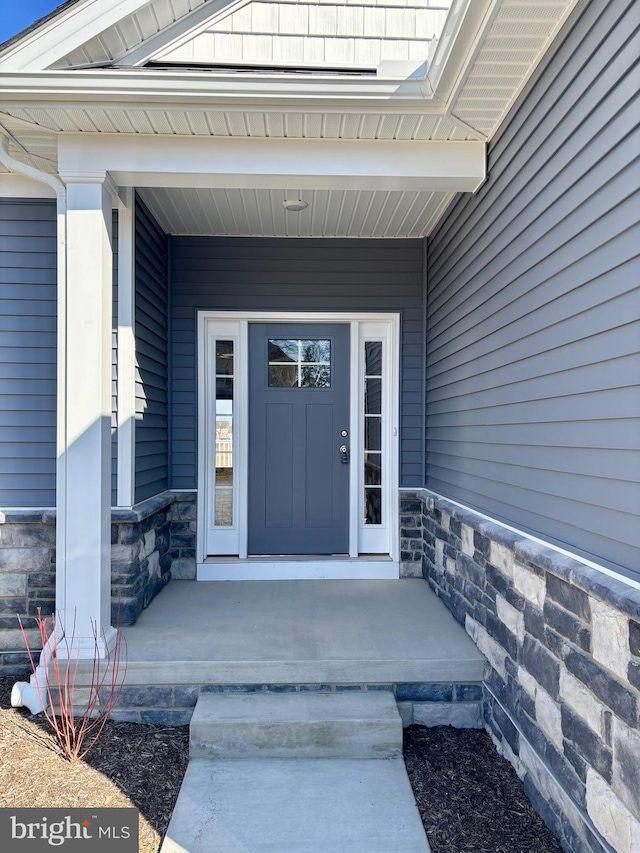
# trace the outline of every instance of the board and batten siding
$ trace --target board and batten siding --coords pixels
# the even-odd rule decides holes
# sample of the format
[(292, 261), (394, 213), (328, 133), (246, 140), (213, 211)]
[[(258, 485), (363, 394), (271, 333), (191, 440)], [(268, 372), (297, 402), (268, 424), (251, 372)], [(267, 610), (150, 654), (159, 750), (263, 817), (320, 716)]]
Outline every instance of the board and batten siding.
[(0, 200), (0, 505), (4, 507), (54, 507), (56, 498), (56, 419), (57, 309), (56, 290), (57, 286), (56, 201), (15, 198)]
[(640, 16), (630, 0), (590, 3), (534, 80), (489, 150), (488, 179), (474, 197), (460, 197), (428, 243), (427, 352), (427, 484), (432, 490), (624, 573), (640, 572), (640, 235), (639, 34)]
[(137, 196), (135, 210), (135, 330), (136, 348), (136, 417), (135, 440), (135, 501), (138, 502), (168, 489), (168, 437), (169, 433), (168, 410), (168, 311), (169, 301), (167, 267), (167, 238), (141, 199)]
[(244, 310), (288, 312), (297, 311), (396, 311), (402, 314), (401, 401), (401, 486), (418, 486), (422, 484), (423, 345), (422, 322), (423, 290), (423, 244), (422, 240), (236, 238), (170, 237), (172, 309), (171, 384), (172, 429), (171, 486), (177, 489), (197, 488), (196, 381), (197, 348), (196, 319), (198, 310)]

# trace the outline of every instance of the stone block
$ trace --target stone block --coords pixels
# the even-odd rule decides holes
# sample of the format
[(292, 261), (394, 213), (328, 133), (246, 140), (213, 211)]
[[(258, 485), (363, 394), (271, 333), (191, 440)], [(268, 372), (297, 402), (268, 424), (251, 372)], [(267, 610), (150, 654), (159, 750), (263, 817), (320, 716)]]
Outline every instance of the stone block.
[(481, 701), (483, 697), (483, 690), (481, 684), (454, 684), (454, 699), (457, 701)]
[(444, 702), (414, 702), (413, 707), (413, 723), (430, 727), (448, 725), (455, 728), (476, 729), (483, 727), (480, 702), (462, 702), (458, 703)]
[(587, 771), (587, 811), (596, 828), (617, 853), (636, 853), (640, 848), (640, 822), (626, 807), (603, 778), (590, 767)]
[(499, 703), (494, 700), (490, 704), (491, 712), (496, 729), (500, 734), (500, 738), (504, 740), (509, 746), (514, 755), (518, 755), (520, 747), (520, 735), (505, 709)]
[(462, 574), (481, 589), (485, 586), (485, 575), (484, 570), (475, 563), (473, 559), (463, 554), (458, 554), (456, 561), (457, 569), (458, 574)]
[(54, 524), (47, 524), (42, 523), (30, 523), (0, 524), (0, 549), (11, 548), (29, 549), (55, 545), (56, 529)]
[(511, 633), (515, 635), (521, 644), (524, 639), (525, 627), (523, 614), (509, 603), (502, 595), (496, 595), (496, 610), (498, 618), (504, 623)]
[(201, 692), (206, 693), (252, 693), (261, 692), (262, 688), (262, 684), (242, 684), (238, 685), (234, 684), (229, 684), (221, 685), (216, 684), (212, 685), (207, 685), (203, 686)]
[(512, 581), (514, 576), (513, 570), (514, 564), (514, 557), (513, 553), (510, 549), (499, 543), (492, 541), (489, 550), (489, 562), (501, 571)]
[(598, 771), (601, 776), (610, 782), (612, 774), (612, 754), (603, 742), (584, 721), (570, 710), (567, 706), (563, 705), (561, 710), (562, 718), (562, 730), (565, 737), (591, 767)]
[(156, 531), (153, 527), (145, 533), (144, 536), (142, 550), (142, 557), (147, 557), (152, 554), (155, 549), (156, 545)]
[(565, 663), (570, 672), (586, 685), (595, 695), (619, 717), (631, 726), (637, 726), (637, 700), (635, 695), (627, 688), (609, 674), (598, 664), (578, 650), (570, 649), (565, 657)]
[(521, 666), (518, 667), (517, 676), (518, 682), (528, 694), (530, 697), (535, 698), (536, 692), (539, 685), (533, 676), (529, 673)]
[(27, 591), (27, 575), (23, 573), (2, 572), (0, 575), (0, 596), (25, 596)]
[(614, 717), (612, 723), (613, 771), (613, 779), (612, 786), (616, 793), (640, 821), (640, 732), (632, 730)]
[(582, 682), (576, 678), (566, 669), (562, 668), (560, 674), (560, 698), (566, 704), (577, 714), (584, 719), (598, 736), (604, 737), (603, 715), (605, 710), (604, 706)]
[(156, 706), (164, 707), (172, 705), (172, 688), (167, 686), (124, 686), (121, 691), (118, 701), (118, 705), (124, 707), (143, 707)]
[[(582, 838), (586, 838), (587, 831), (580, 813), (573, 802), (558, 782), (549, 772), (529, 743), (522, 738), (519, 759), (528, 772), (525, 778), (525, 791), (536, 807), (539, 799), (543, 806), (551, 802), (555, 803), (575, 832)], [(531, 794), (533, 790), (537, 792), (538, 800)], [(556, 821), (556, 829), (560, 829), (560, 822)]]
[(514, 588), (531, 604), (535, 607), (542, 609), (544, 603), (546, 591), (546, 582), (544, 577), (535, 573), (529, 568), (515, 561), (513, 568), (513, 578)]
[(631, 684), (640, 692), (640, 662), (633, 661), (629, 664), (628, 673), (628, 679)]
[(563, 740), (562, 721), (560, 707), (549, 695), (543, 688), (539, 687), (536, 691), (535, 700), (535, 708), (536, 720), (540, 727), (560, 753), (563, 748)]
[(453, 685), (449, 683), (397, 683), (395, 690), (395, 696), (398, 701), (441, 702), (451, 702), (453, 698)]
[(111, 561), (114, 563), (130, 563), (139, 558), (141, 549), (139, 540), (137, 542), (130, 544), (119, 544), (111, 546)]
[(417, 578), (422, 577), (422, 559), (418, 560), (401, 562), (399, 566), (399, 574), (401, 578)]
[(637, 657), (640, 657), (640, 623), (633, 620), (629, 620), (629, 645), (631, 654)]
[(629, 618), (603, 601), (590, 597), (590, 603), (593, 621), (592, 630), (592, 654), (594, 659), (622, 679), (626, 679), (628, 667), (631, 660)]
[(147, 724), (169, 726), (180, 726), (189, 724), (193, 713), (191, 709), (160, 709), (154, 709), (142, 710), (140, 713), (140, 721)]
[(584, 621), (588, 623), (591, 621), (591, 614), (589, 600), (589, 596), (582, 590), (548, 572), (546, 579), (546, 584), (547, 596), (551, 598), (558, 604), (578, 616)]
[(581, 621), (564, 609), (558, 606), (548, 599), (544, 605), (544, 617), (548, 625), (560, 634), (584, 650), (589, 651), (591, 644), (591, 634), (589, 628), (584, 625)]
[(171, 566), (171, 574), (173, 578), (177, 579), (192, 580), (196, 578), (196, 563), (195, 559), (189, 559), (181, 557), (173, 560)]
[(473, 557), (475, 551), (474, 538), (474, 532), (473, 528), (465, 524), (461, 524), (461, 547), (462, 553), (470, 557)]
[(507, 677), (506, 666), (506, 653), (502, 647), (490, 636), (485, 628), (473, 619), (467, 615), (465, 622), (465, 628), (478, 647), (482, 654), (484, 654), (493, 668), (498, 671), (505, 681)]
[(197, 505), (195, 500), (187, 503), (180, 501), (173, 504), (171, 508), (171, 517), (172, 521), (195, 521), (197, 514)]
[(560, 664), (542, 645), (527, 634), (524, 639), (522, 657), (522, 662), (529, 673), (535, 678), (537, 682), (545, 688), (552, 698), (557, 699), (559, 694), (559, 686)]
[(403, 729), (413, 724), (413, 702), (399, 702), (397, 706), (399, 714), (401, 718)]
[(509, 587), (509, 582), (507, 577), (490, 563), (486, 565), (485, 573), (487, 584), (491, 585), (496, 591), (505, 596)]
[(154, 551), (149, 555), (147, 563), (147, 569), (149, 578), (154, 578), (160, 575), (160, 556), (158, 552)]
[(18, 573), (19, 572), (37, 572), (49, 570), (51, 566), (51, 554), (49, 548), (15, 548), (0, 548), (0, 572)]
[(501, 620), (496, 617), (493, 613), (488, 611), (486, 615), (486, 629), (491, 637), (498, 642), (512, 659), (516, 660), (518, 656), (518, 646), (516, 637)]

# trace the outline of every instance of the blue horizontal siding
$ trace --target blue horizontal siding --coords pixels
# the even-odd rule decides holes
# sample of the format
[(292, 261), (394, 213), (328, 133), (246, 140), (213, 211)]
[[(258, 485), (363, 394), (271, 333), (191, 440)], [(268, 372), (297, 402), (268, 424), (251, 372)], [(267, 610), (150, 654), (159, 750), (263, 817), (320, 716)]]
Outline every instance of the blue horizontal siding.
[(56, 491), (56, 330), (57, 322), (56, 291), (57, 264), (56, 255), (56, 205), (53, 200), (0, 199), (0, 506), (54, 506)]
[(613, 568), (632, 574), (640, 568), (640, 289), (640, 179), (637, 70), (640, 53), (639, 20), (629, 0), (589, 4), (532, 82), (488, 151), (488, 181), (473, 197), (460, 196), (428, 244), (426, 482), (436, 491)]
[(168, 445), (169, 427), (168, 396), (168, 281), (167, 238), (141, 200), (136, 196), (135, 217), (135, 325), (137, 373), (136, 380), (135, 479), (135, 502), (141, 501), (167, 489), (169, 484), (169, 449)]

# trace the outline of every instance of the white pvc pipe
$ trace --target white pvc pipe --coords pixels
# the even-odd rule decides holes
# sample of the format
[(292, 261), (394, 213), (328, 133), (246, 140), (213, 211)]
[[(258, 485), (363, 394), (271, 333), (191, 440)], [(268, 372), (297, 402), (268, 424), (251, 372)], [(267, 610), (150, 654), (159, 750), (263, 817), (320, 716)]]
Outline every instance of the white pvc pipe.
[[(0, 163), (13, 172), (47, 185), (55, 190), (57, 201), (57, 279), (58, 317), (65, 317), (66, 270), (66, 187), (59, 178), (15, 159), (8, 151), (8, 139), (0, 125)], [(54, 632), (41, 652), (35, 673), (30, 676), (29, 682), (18, 682), (13, 685), (11, 696), (12, 707), (28, 707), (32, 714), (44, 711), (47, 695), (46, 688), (47, 664), (56, 650), (56, 637)], [(64, 361), (59, 354), (64, 352), (65, 342), (65, 332), (64, 323), (58, 322), (58, 399), (62, 399), (60, 383), (65, 381), (61, 372)], [(58, 406), (58, 449), (65, 436), (64, 422), (61, 420), (60, 409)], [(64, 603), (56, 601), (57, 609), (62, 609)], [(63, 488), (62, 484), (58, 482), (57, 489)], [(57, 553), (63, 558), (60, 548)]]

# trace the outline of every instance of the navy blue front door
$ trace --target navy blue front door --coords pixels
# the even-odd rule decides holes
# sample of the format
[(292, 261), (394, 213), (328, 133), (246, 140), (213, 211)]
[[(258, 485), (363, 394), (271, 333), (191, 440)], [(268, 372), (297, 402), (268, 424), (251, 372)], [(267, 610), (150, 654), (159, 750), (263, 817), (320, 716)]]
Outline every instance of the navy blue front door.
[(349, 383), (350, 327), (346, 324), (287, 323), (283, 324), (249, 324), (249, 472), (248, 549), (250, 554), (347, 554), (349, 549), (349, 474), (348, 451), (351, 436), (341, 434), (349, 431)]

